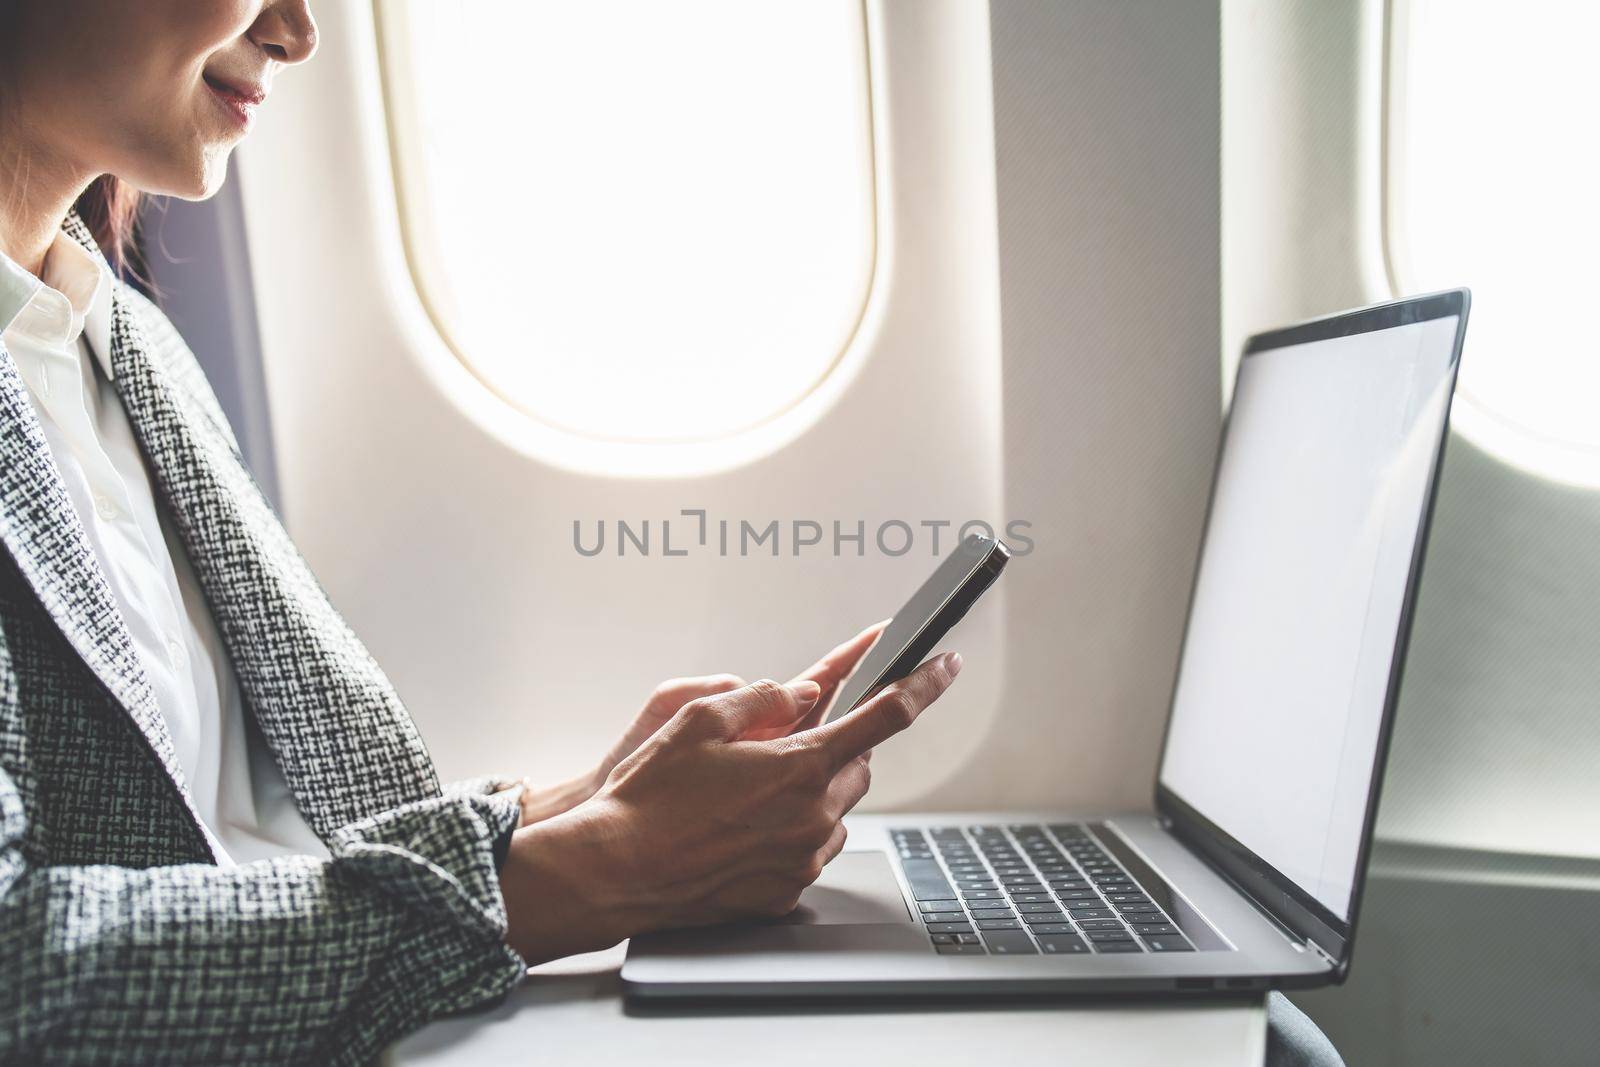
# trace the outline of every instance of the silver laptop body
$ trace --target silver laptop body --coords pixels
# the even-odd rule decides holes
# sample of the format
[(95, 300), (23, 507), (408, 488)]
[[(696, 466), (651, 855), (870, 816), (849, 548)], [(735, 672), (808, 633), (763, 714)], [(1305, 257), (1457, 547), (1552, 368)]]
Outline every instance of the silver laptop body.
[(1223, 433), (1151, 813), (1007, 812), (854, 816), (848, 846), (785, 920), (651, 934), (632, 941), (621, 977), (634, 1000), (892, 996), (1247, 992), (1342, 982), (1349, 966), (1361, 891), (1469, 305), (1463, 289), (1348, 312), (1256, 336), (1247, 343)]

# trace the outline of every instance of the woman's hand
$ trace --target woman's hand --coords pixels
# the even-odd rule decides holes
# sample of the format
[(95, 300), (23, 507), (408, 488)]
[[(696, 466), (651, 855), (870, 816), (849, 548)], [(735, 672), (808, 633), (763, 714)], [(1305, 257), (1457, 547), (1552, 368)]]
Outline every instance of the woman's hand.
[(594, 791), (598, 790), (616, 766), (652, 736), (686, 704), (695, 700), (737, 690), (745, 686), (746, 682), (735, 674), (670, 679), (657, 686), (620, 738), (605, 755), (594, 773)]
[[(618, 742), (609, 750), (596, 773), (596, 789), (609, 776), (612, 770), (651, 737), (688, 702), (744, 688), (746, 683), (736, 675), (727, 674), (702, 677), (673, 679), (659, 685)], [(791, 685), (808, 680), (816, 683), (822, 690), (813, 707), (818, 713), (826, 705), (837, 685), (848, 676), (887, 623), (878, 623), (833, 650), (791, 681)], [(770, 737), (816, 724), (809, 716), (781, 727), (764, 728), (763, 736)]]
[[(616, 766), (648, 740), (683, 707), (690, 702), (743, 688), (747, 683), (733, 674), (671, 679), (657, 687), (621, 737), (592, 771), (552, 786), (536, 786), (526, 781), (522, 782), (520, 826), (527, 826), (563, 813), (589, 799), (599, 790)], [(822, 690), (810, 713), (795, 723), (761, 729), (752, 739), (772, 738), (815, 725), (816, 717), (826, 706), (838, 684), (847, 677), (886, 624), (880, 622), (840, 645), (792, 681), (790, 685), (809, 680), (817, 683)]]
[(730, 692), (691, 701), (613, 771), (594, 798), (561, 815), (517, 831), (500, 878), (510, 926), (509, 943), (531, 963), (604, 947), (646, 930), (787, 914), (846, 841), (842, 819), (866, 793), (870, 781), (866, 757), (873, 747), (909, 726), (951, 683), (960, 667), (960, 657), (946, 653), (881, 691), (852, 714), (813, 728), (799, 729), (821, 704), (822, 686), (807, 677), (785, 686), (764, 680)]

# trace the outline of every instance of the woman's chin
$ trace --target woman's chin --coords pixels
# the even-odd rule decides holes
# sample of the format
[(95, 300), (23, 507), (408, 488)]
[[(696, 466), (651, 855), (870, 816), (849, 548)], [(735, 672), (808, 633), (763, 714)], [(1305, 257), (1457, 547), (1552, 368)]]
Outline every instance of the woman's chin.
[(125, 175), (117, 175), (145, 193), (192, 201), (206, 200), (220, 190), (226, 179), (232, 144), (206, 145), (192, 162), (180, 168), (173, 168), (162, 174), (158, 179), (142, 182)]

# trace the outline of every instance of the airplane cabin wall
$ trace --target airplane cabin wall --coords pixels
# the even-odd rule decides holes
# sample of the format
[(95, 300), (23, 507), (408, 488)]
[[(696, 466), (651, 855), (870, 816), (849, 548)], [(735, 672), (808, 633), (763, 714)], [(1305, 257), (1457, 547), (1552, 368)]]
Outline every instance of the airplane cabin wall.
[(694, 476), (598, 476), (539, 453), (437, 339), (404, 271), (376, 71), (372, 11), (359, 3), (327, 8), (319, 60), (285, 78), (239, 159), (284, 514), (331, 596), (392, 676), (447, 777), (501, 769), (547, 778), (572, 773), (602, 750), (656, 682), (674, 674), (788, 675), (857, 627), (890, 613), (931, 567), (925, 541), (905, 557), (769, 558), (579, 556), (572, 521), (663, 519), (694, 507), (731, 520), (896, 518), (1022, 520), (1035, 546), (972, 613), (956, 641), (968, 662), (959, 685), (914, 731), (879, 752), (869, 807), (1024, 805), (1146, 807), (1217, 433), (1217, 13), (1203, 4), (876, 2), (867, 4), (878, 153), (878, 269), (852, 374), (812, 423), (764, 455)]

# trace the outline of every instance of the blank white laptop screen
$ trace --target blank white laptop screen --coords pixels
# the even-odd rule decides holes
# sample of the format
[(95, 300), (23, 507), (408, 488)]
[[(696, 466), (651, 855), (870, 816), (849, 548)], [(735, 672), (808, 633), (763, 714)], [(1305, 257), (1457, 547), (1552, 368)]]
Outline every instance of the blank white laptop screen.
[(1347, 919), (1403, 602), (1429, 479), (1448, 406), (1457, 317), (1450, 317), (1263, 351), (1245, 357), (1240, 368), (1183, 650), (1160, 783), (1342, 918)]

